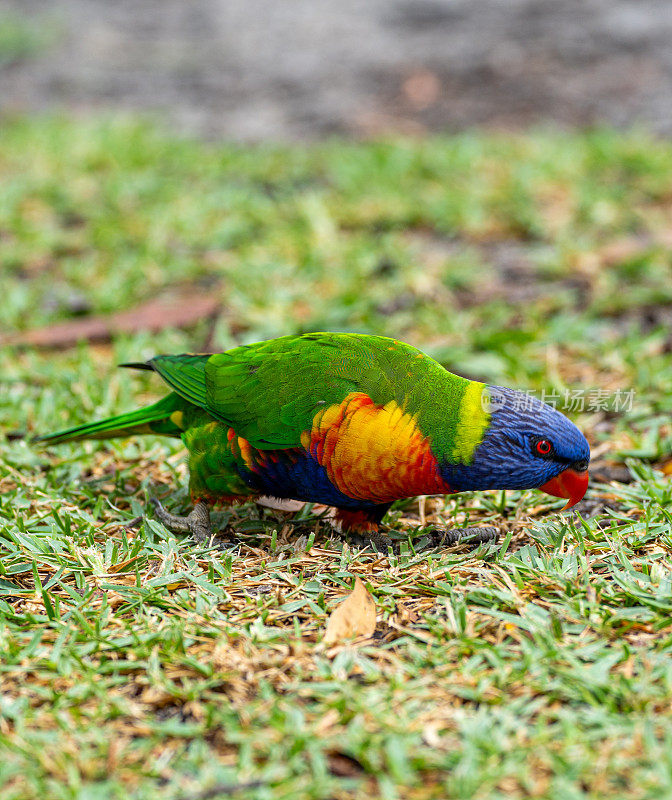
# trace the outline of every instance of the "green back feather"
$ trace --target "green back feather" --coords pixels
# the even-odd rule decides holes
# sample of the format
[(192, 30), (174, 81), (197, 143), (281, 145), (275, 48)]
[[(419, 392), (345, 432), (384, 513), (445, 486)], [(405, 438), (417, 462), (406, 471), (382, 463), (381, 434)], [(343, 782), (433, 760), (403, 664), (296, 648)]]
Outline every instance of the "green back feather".
[(430, 437), (435, 455), (450, 461), (466, 461), (481, 438), (487, 424), (487, 415), (479, 409), (482, 385), (452, 374), (412, 346), (385, 337), (330, 333), (313, 333), (300, 336), (290, 336), (240, 347), (215, 355), (158, 356), (150, 362), (177, 393), (229, 425), (259, 449), (299, 447), (302, 432), (310, 428), (315, 415), (322, 406), (340, 403), (350, 392), (364, 392), (381, 406), (392, 400), (416, 417), (421, 430)]

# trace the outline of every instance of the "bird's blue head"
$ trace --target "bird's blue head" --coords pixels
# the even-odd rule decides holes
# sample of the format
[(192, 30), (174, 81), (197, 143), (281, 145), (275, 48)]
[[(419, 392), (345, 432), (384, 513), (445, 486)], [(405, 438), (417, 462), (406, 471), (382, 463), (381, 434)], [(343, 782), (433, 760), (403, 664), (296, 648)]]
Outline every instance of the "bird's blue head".
[(568, 499), (567, 508), (577, 503), (584, 495), (588, 484), (589, 446), (585, 437), (569, 419), (552, 407), (525, 393), (501, 387), (489, 386), (484, 389), (483, 397), (489, 406), (490, 419), (481, 441), (475, 450), (469, 465), (445, 465), (442, 474), (447, 483), (457, 491), (491, 489), (519, 489), (538, 488), (551, 495)]

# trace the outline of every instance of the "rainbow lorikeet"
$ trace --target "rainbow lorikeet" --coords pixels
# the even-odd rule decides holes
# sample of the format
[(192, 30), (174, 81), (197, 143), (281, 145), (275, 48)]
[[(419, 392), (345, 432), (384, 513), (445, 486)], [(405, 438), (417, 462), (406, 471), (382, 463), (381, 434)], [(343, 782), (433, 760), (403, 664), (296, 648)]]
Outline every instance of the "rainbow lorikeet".
[(53, 444), (87, 438), (106, 438), (148, 433), (181, 437), (187, 449), (194, 510), (186, 517), (174, 517), (156, 503), (158, 517), (175, 530), (191, 531), (200, 542), (210, 537), (209, 506), (267, 495), (326, 504), (336, 508), (336, 520), (345, 531), (374, 534), (391, 503), (399, 498), (470, 490), (538, 488), (554, 496), (568, 498), (567, 509), (584, 497), (588, 481), (589, 445), (580, 431), (560, 412), (526, 394), (469, 380), (451, 373), (415, 347), (384, 337), (341, 333), (312, 333), (256, 343), (215, 354), (158, 355), (146, 363), (122, 365), (156, 371), (172, 391), (159, 402), (137, 411), (41, 437), (42, 441)]

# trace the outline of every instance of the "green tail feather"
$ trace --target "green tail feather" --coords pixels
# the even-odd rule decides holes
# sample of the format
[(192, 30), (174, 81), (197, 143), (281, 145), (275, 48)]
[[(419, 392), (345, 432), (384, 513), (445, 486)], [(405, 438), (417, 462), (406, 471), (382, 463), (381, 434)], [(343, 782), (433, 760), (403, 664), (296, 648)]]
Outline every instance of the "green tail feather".
[(136, 434), (149, 433), (172, 436), (180, 436), (183, 430), (171, 418), (173, 412), (183, 410), (186, 404), (177, 394), (172, 393), (153, 405), (131, 412), (106, 419), (73, 427), (66, 430), (38, 437), (34, 441), (46, 443), (51, 445), (84, 439), (102, 439), (131, 436)]

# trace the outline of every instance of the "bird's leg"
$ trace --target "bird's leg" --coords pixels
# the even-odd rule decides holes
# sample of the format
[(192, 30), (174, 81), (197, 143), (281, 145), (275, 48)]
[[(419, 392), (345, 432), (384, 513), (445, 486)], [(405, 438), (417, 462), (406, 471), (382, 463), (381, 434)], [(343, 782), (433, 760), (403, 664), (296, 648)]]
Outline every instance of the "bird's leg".
[(390, 547), (394, 553), (399, 553), (399, 543), (382, 533), (375, 531), (369, 530), (365, 532), (361, 532), (354, 530), (342, 531), (343, 537), (351, 544), (360, 547), (365, 547), (370, 546), (376, 551), (380, 553), (387, 553)]
[(379, 525), (391, 504), (384, 504), (376, 507), (357, 510), (337, 509), (334, 519), (334, 527), (348, 542), (361, 547), (372, 545), (376, 551), (387, 553), (389, 547), (394, 547), (395, 543), (390, 538), (379, 532)]
[(190, 533), (198, 544), (211, 545), (214, 536), (212, 532), (208, 505), (202, 501), (197, 502), (191, 512), (185, 516), (179, 516), (169, 513), (155, 497), (150, 499), (154, 507), (156, 516), (165, 527), (174, 532), (185, 533)]
[[(400, 543), (380, 532), (379, 525), (390, 505), (383, 505), (357, 511), (338, 509), (335, 516), (335, 526), (349, 542), (357, 546), (371, 546), (379, 552), (387, 553), (389, 548), (398, 554)], [(420, 549), (425, 549), (462, 544), (475, 546), (497, 540), (500, 530), (495, 526), (457, 528), (441, 530), (436, 528), (422, 535), (427, 540)]]
[[(479, 527), (430, 531), (423, 536), (427, 541), (417, 548), (418, 552), (429, 549), (460, 544), (476, 547), (481, 544), (496, 541), (499, 534), (499, 529), (492, 526)], [(389, 548), (397, 555), (400, 551), (400, 541), (394, 540), (382, 533), (370, 530), (363, 532), (348, 530), (343, 534), (348, 541), (358, 546), (365, 546), (370, 545), (379, 552), (387, 553)]]
[(429, 539), (428, 547), (452, 546), (458, 543), (477, 546), (478, 545), (496, 541), (500, 532), (499, 528), (492, 526), (485, 526), (481, 527), (475, 527), (444, 529), (434, 529), (429, 531), (427, 535)]

